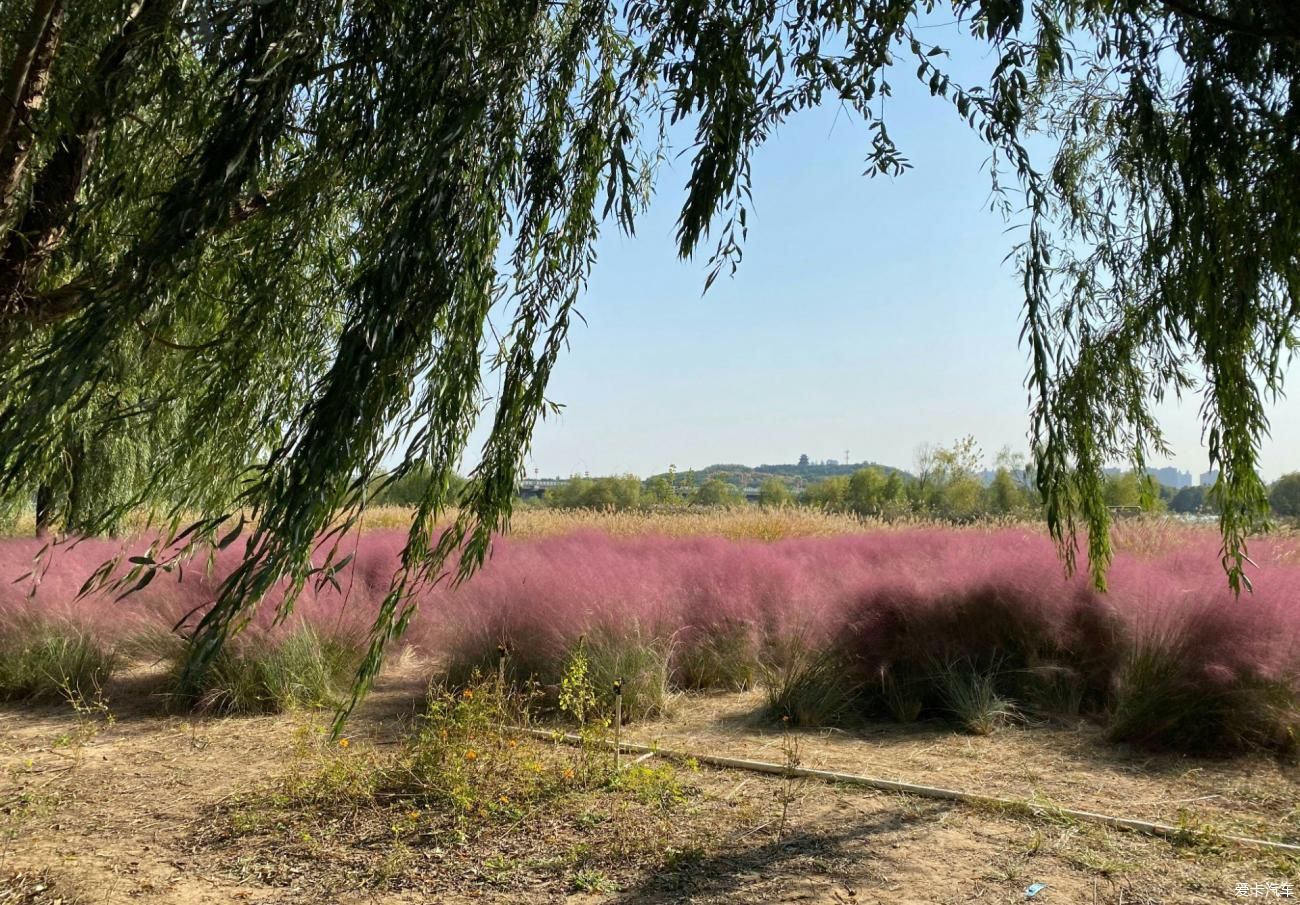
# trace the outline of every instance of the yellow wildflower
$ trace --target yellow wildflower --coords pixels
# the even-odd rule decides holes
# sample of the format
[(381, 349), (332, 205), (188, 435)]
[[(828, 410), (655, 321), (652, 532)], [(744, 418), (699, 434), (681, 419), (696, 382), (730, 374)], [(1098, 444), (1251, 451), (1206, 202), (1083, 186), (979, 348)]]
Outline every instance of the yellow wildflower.
[(473, 750), (469, 750), (465, 752), (465, 759), (469, 761), (474, 761), (477, 757), (477, 753)]
[(564, 770), (563, 777), (567, 780), (572, 780), (575, 775), (573, 768), (567, 768)]
[(346, 748), (349, 746), (350, 742), (348, 738), (340, 738), (337, 745), (341, 748)]

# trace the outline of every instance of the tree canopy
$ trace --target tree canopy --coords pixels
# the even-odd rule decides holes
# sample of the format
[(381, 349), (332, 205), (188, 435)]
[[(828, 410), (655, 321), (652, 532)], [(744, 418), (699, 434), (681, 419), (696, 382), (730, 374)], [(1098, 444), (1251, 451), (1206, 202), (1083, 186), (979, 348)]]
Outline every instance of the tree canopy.
[[(1255, 471), (1269, 394), (1279, 392), (1300, 309), (1300, 9), (1290, 0), (662, 0), (392, 0), (202, 0), (0, 0), (0, 498), (31, 492), (67, 468), (69, 450), (136, 450), (112, 492), (82, 494), (74, 524), (92, 531), (140, 504), (158, 505), (185, 544), (231, 542), (230, 513), (250, 512), (245, 557), (196, 631), (190, 673), (196, 676), (261, 597), (285, 577), (294, 588), (342, 560), (328, 540), (354, 525), (377, 476), (428, 472), (399, 572), (377, 617), (362, 692), (387, 641), (403, 628), (421, 581), (470, 575), (507, 519), (535, 421), (552, 409), (545, 390), (591, 267), (601, 228), (633, 231), (670, 131), (691, 132), (677, 234), (680, 255), (709, 254), (711, 281), (740, 262), (756, 151), (786, 119), (821, 103), (841, 104), (861, 121), (868, 174), (901, 175), (909, 165), (887, 129), (891, 81), (914, 76), (989, 145), (994, 197), (1020, 232), (1010, 250), (1021, 267), (1036, 484), (1070, 567), (1080, 529), (1099, 583), (1109, 558), (1103, 465), (1165, 451), (1153, 406), (1168, 394), (1199, 390), (1231, 583), (1242, 585), (1245, 538), (1267, 511), (1268, 493)], [(931, 15), (951, 17), (990, 52), (984, 84), (958, 85), (924, 24)], [(473, 424), (482, 415), (491, 428), (460, 492), (452, 484)], [(460, 506), (446, 530), (436, 529), (450, 503)], [(184, 531), (181, 512), (203, 515)]]
[(1283, 476), (1276, 481), (1271, 489), (1270, 496), (1270, 502), (1273, 509), (1278, 515), (1292, 519), (1300, 518), (1300, 473), (1293, 472)]

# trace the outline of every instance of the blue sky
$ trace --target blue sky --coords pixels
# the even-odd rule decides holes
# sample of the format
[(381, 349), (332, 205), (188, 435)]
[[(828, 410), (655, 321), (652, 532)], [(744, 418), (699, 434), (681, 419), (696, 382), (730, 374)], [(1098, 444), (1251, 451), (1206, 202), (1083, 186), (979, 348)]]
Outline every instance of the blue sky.
[[(723, 461), (753, 464), (832, 458), (910, 466), (918, 446), (974, 434), (989, 458), (1002, 446), (1027, 450), (1026, 354), (1018, 345), (1021, 299), (1012, 265), (1002, 261), (1016, 239), (1001, 216), (990, 211), (985, 148), (949, 108), (900, 71), (886, 111), (891, 134), (915, 168), (893, 180), (862, 176), (870, 136), (858, 121), (833, 107), (806, 113), (790, 121), (756, 156), (754, 202), (743, 263), (734, 278), (722, 276), (703, 297), (707, 255), (685, 263), (676, 258), (672, 232), (686, 174), (685, 161), (662, 170), (656, 200), (630, 240), (610, 230), (599, 246), (599, 260), (570, 337), (571, 349), (558, 364), (548, 396), (566, 409), (537, 430), (528, 471), (548, 475), (660, 472), (673, 463), (681, 471)], [(1300, 406), (1290, 399), (1272, 409), (1273, 436), (1261, 454), (1266, 478), (1300, 468)], [(1196, 398), (1163, 408), (1167, 436), (1178, 456), (1169, 463), (1197, 474), (1206, 468)], [(965, 61), (968, 74), (981, 68), (977, 59)]]

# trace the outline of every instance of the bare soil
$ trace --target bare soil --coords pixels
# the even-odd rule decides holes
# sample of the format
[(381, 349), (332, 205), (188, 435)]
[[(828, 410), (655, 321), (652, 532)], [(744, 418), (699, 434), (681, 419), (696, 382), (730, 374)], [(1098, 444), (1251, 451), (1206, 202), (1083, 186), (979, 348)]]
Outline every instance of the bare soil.
[[(251, 801), (266, 800), (297, 755), (304, 725), (323, 721), (320, 714), (227, 718), (164, 714), (149, 693), (148, 677), (135, 676), (107, 689), (112, 716), (68, 708), (5, 705), (0, 718), (0, 905), (151, 902), (190, 905), (229, 903), (601, 902), (1022, 903), (1030, 883), (1047, 884), (1034, 903), (1197, 903), (1279, 899), (1285, 882), (1300, 890), (1300, 864), (1292, 858), (1213, 843), (1181, 844), (1076, 823), (739, 771), (681, 769), (685, 800), (663, 809), (596, 793), (454, 846), (388, 831), (376, 814), (280, 815), (249, 832), (236, 829), (234, 816)], [(937, 725), (863, 726), (851, 732), (785, 734), (754, 716), (759, 701), (753, 694), (682, 698), (672, 719), (628, 728), (624, 737), (673, 748), (783, 762), (795, 740), (804, 764), (1229, 832), (1296, 841), (1300, 836), (1296, 769), (1265, 759), (1210, 761), (1126, 752), (1104, 744), (1093, 727), (1019, 727), (976, 739)], [(392, 671), (350, 725), (356, 745), (394, 746), (423, 699), (423, 672), (410, 666)]]
[[(1012, 725), (986, 737), (960, 733), (942, 722), (922, 721), (905, 726), (894, 722), (863, 723), (848, 730), (812, 730), (799, 732), (802, 765), (952, 789), (1242, 836), (1300, 844), (1300, 766), (1265, 755), (1213, 759), (1137, 750), (1105, 741), (1100, 727), (1082, 719), (1068, 725), (1053, 723)], [(669, 718), (629, 728), (627, 739), (666, 748), (715, 752), (743, 758), (781, 762), (783, 728), (763, 716), (763, 695), (754, 693), (680, 697)]]

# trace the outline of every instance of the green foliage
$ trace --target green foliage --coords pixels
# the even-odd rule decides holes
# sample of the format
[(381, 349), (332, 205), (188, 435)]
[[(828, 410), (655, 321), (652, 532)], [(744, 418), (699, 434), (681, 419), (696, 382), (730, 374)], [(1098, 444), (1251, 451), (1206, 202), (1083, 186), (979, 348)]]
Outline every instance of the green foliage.
[(575, 892), (593, 894), (602, 894), (617, 891), (617, 886), (605, 876), (603, 872), (589, 868), (583, 868), (576, 871), (571, 882), (571, 889)]
[[(669, 679), (672, 644), (644, 633), (637, 625), (630, 625), (617, 630), (599, 631), (589, 636), (576, 652), (585, 655), (585, 675), (594, 697), (586, 712), (597, 712), (611, 720), (614, 715), (614, 683), (621, 680), (624, 723), (664, 714), (668, 711), (671, 698)], [(568, 669), (564, 678), (570, 678)], [(562, 701), (564, 693), (562, 680)]]
[(707, 506), (730, 507), (744, 505), (744, 498), (740, 490), (734, 485), (715, 477), (707, 480), (697, 488), (691, 499), (692, 505)]
[[(916, 0), (871, 3), (706, 5), (678, 0), (438, 3), (404, 0), (374, 8), (312, 0), (191, 8), (175, 0), (68, 4), (17, 0), (0, 19), (0, 46), (13, 51), (0, 92), (0, 500), (32, 499), (40, 487), (52, 491), (65, 526), (108, 531), (134, 506), (158, 505), (169, 535), (183, 532), (182, 513), (201, 515), (186, 541), (215, 541), (237, 507), (252, 515), (246, 562), (228, 578), (199, 627), (183, 679), (192, 692), (248, 610), (286, 579), (285, 613), (314, 568), (312, 554), (323, 532), (356, 524), (372, 481), (397, 457), (397, 475), (428, 468), (399, 572), (378, 612), (357, 695), (375, 678), (385, 644), (404, 628), (421, 582), (469, 577), (507, 521), (536, 419), (556, 410), (545, 394), (607, 220), (629, 234), (652, 188), (661, 143), (684, 132), (687, 172), (675, 238), (684, 258), (713, 240), (707, 284), (738, 265), (746, 230), (754, 153), (792, 116), (828, 101), (844, 106), (870, 137), (867, 173), (897, 177), (911, 167), (885, 121), (896, 66), (908, 70), (988, 144), (995, 205), (1026, 220), (1013, 256), (1022, 271), (1035, 473), (1049, 525), (1071, 567), (1082, 528), (1094, 580), (1101, 585), (1111, 552), (1103, 466), (1167, 451), (1153, 408), (1169, 392), (1200, 392), (1230, 582), (1242, 587), (1245, 538), (1267, 515), (1268, 495), (1256, 471), (1268, 397), (1280, 391), (1297, 324), (1300, 123), (1291, 86), (1300, 78), (1300, 35), (1290, 0), (1237, 3), (957, 2), (955, 26), (976, 41), (987, 78), (959, 85)], [(916, 507), (965, 519), (977, 497), (958, 450), (915, 488)], [(492, 372), (488, 435), (462, 492), (451, 481), (484, 406)], [(450, 504), (458, 513), (446, 531), (436, 530)]]
[(987, 489), (987, 507), (989, 511), (999, 514), (1008, 514), (1014, 512), (1023, 507), (1025, 501), (1020, 489), (1016, 484), (1009, 471), (1003, 467), (998, 467)]
[(581, 726), (585, 725), (589, 716), (596, 710), (597, 698), (590, 674), (590, 667), (585, 640), (581, 639), (568, 656), (561, 678), (558, 705), (561, 711), (570, 717)]
[(0, 700), (20, 699), (44, 701), (63, 700), (82, 701), (95, 698), (118, 665), (118, 657), (112, 647), (100, 643), (89, 630), (66, 622), (33, 618), (8, 620), (0, 629)]
[[(433, 477), (427, 467), (417, 467), (403, 473), (396, 473), (378, 478), (373, 482), (370, 491), (370, 504), (378, 506), (416, 506), (431, 493), (430, 483)], [(449, 476), (447, 493), (451, 499), (455, 499), (465, 484), (465, 479), (457, 475), (453, 474)]]
[(670, 477), (666, 475), (656, 475), (646, 480), (643, 486), (642, 493), (643, 499), (648, 503), (655, 505), (673, 505), (679, 503), (680, 499)]
[(1168, 453), (1153, 407), (1168, 394), (1201, 390), (1201, 411), (1211, 463), (1221, 473), (1216, 491), (1224, 540), (1223, 561), (1233, 588), (1244, 587), (1245, 539), (1267, 515), (1267, 495), (1257, 471), (1259, 446), (1267, 431), (1265, 404), (1280, 388), (1297, 321), (1296, 288), (1300, 274), (1294, 226), (1300, 215), (1294, 184), (1300, 157), (1295, 144), (1300, 124), (1273, 125), (1296, 109), (1289, 88), (1300, 75), (1297, 25), (1288, 2), (1269, 0), (1246, 7), (1168, 3), (1154, 13), (1137, 7), (1112, 7), (1086, 27), (1098, 40), (1067, 67), (1062, 24), (1042, 5), (1035, 14), (1056, 59), (1040, 59), (1038, 78), (1018, 91), (1017, 107), (1059, 146), (1052, 164), (1028, 179), (1030, 219), (1019, 253), (1026, 289), (1024, 338), (1030, 349), (1034, 447), (1049, 526), (1071, 564), (1079, 530), (1086, 527), (1092, 575), (1101, 584), (1110, 555), (1101, 467), (1109, 460), (1129, 460), (1140, 472), (1148, 452)]
[[(406, 743), (398, 761), (398, 769), (382, 784), (392, 791), (418, 798), (423, 805), (445, 808), (454, 815), (462, 834), (468, 830), (474, 810), (486, 803), (500, 804), (505, 787), (521, 803), (541, 791), (542, 775), (524, 769), (516, 748), (498, 733), (504, 715), (516, 707), (495, 684), (480, 681), (460, 690), (431, 688), (425, 712), (418, 721), (415, 733)], [(496, 793), (489, 799), (484, 793)]]
[(881, 700), (888, 714), (896, 721), (902, 723), (915, 722), (921, 715), (924, 705), (924, 700), (916, 682), (899, 679), (892, 670), (884, 670), (881, 674), (881, 685), (880, 692)]
[(656, 805), (665, 810), (685, 802), (687, 795), (681, 783), (676, 769), (669, 763), (649, 764), (631, 764), (615, 776), (613, 785), (617, 788), (628, 791), (644, 804)]
[(1117, 475), (1109, 475), (1105, 478), (1103, 496), (1105, 504), (1110, 507), (1139, 508), (1145, 511), (1156, 511), (1163, 508), (1158, 485), (1150, 475), (1140, 475), (1133, 469)]
[(642, 503), (642, 484), (636, 476), (628, 475), (620, 477), (604, 477), (592, 479), (575, 476), (547, 494), (546, 499), (549, 504), (559, 508), (579, 508), (623, 510), (638, 508)]
[(968, 660), (950, 661), (935, 663), (933, 680), (945, 708), (967, 731), (977, 735), (987, 735), (1016, 718), (1018, 714), (1015, 705), (1000, 694), (998, 689), (999, 679), (997, 666), (980, 667)]
[(916, 480), (907, 490), (917, 508), (944, 517), (962, 521), (969, 520), (979, 514), (983, 500), (983, 489), (979, 478), (982, 454), (973, 436), (967, 436), (956, 441), (949, 447), (924, 445), (917, 451)]
[(1283, 476), (1274, 483), (1269, 494), (1269, 502), (1273, 512), (1280, 516), (1293, 519), (1300, 518), (1300, 472), (1294, 472)]
[(844, 511), (847, 505), (849, 488), (849, 478), (842, 476), (835, 476), (808, 484), (799, 499), (803, 504), (833, 511)]
[(758, 501), (761, 506), (777, 508), (793, 503), (794, 498), (787, 484), (778, 478), (768, 478), (763, 480), (759, 487)]

